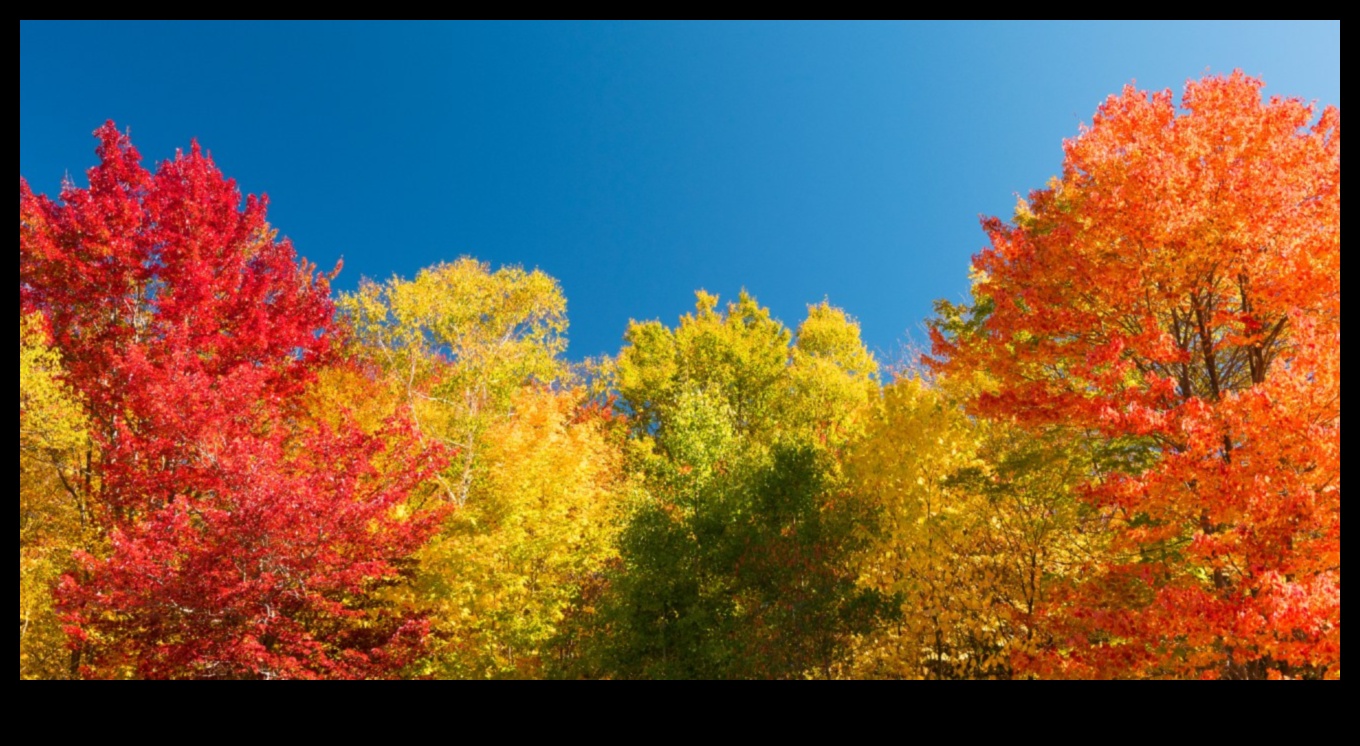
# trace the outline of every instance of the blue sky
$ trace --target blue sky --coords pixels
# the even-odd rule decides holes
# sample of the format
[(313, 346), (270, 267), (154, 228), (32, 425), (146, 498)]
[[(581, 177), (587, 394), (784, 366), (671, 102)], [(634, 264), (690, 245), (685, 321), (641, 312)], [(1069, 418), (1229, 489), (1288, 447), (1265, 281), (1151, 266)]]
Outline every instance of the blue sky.
[(1016, 199), (1060, 170), (1061, 146), (1104, 98), (1126, 85), (1180, 91), (1187, 79), (1239, 69), (1265, 79), (1266, 92), (1340, 106), (1340, 23), (899, 23), (893, 24), (21, 23), (20, 173), (38, 191), (55, 195), (65, 174), (81, 183), (94, 160), (92, 131), (108, 118), (127, 130), (149, 164), (163, 160), (196, 138), (247, 192), (270, 195), (270, 220), (310, 260), (327, 269), (343, 256), (340, 290), (470, 254), (489, 263), (541, 268), (561, 281), (568, 300), (572, 358), (616, 352), (629, 318), (674, 321), (691, 307), (698, 287), (730, 298), (744, 286), (792, 327), (823, 297), (860, 319), (869, 346), (888, 362), (901, 357), (906, 343), (921, 341), (934, 298), (964, 299), (969, 257), (984, 245), (979, 214), (1010, 215)]

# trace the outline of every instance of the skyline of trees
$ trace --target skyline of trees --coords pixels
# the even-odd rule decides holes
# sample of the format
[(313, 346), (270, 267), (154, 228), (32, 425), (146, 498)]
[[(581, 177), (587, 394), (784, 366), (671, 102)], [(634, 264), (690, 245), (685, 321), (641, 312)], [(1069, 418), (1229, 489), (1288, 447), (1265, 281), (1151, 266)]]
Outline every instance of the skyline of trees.
[(339, 294), (266, 220), (266, 200), (242, 195), (196, 144), (150, 171), (111, 122), (102, 127), (88, 189), (67, 185), (57, 201), (31, 191), (21, 176), (21, 678), (1340, 678), (1339, 110), (1260, 95), (1260, 82), (1239, 73), (1189, 82), (1182, 98), (1125, 88), (1065, 148), (1063, 173), (1019, 202), (1013, 220), (984, 219), (990, 246), (974, 257), (972, 300), (939, 304), (924, 361), (877, 361), (850, 314), (824, 301), (789, 329), (746, 291), (727, 303), (699, 289), (694, 310), (674, 322), (631, 322), (616, 357), (573, 363), (565, 359), (566, 297), (550, 275), (462, 258)]

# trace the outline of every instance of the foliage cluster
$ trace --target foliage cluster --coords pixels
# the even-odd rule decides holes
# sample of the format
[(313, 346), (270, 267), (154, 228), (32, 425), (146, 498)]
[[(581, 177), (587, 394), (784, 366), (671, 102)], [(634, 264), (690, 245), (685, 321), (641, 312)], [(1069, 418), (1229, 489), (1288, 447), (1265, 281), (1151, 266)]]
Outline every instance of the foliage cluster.
[(1340, 678), (1340, 111), (1260, 95), (1261, 82), (1237, 73), (1189, 82), (1182, 98), (1125, 88), (1066, 146), (1062, 174), (1018, 203), (1013, 221), (983, 220), (990, 245), (974, 257), (972, 302), (939, 305), (924, 369), (884, 379), (852, 316), (823, 301), (791, 330), (746, 292), (725, 305), (706, 291), (677, 323), (631, 322), (617, 357), (578, 366), (566, 362), (566, 302), (559, 284), (545, 273), (460, 259), (339, 295), (266, 221), (266, 200), (242, 195), (197, 145), (150, 171), (112, 122), (103, 126), (87, 189), (68, 184), (56, 201), (20, 185), (20, 678), (993, 678), (1060, 677)]

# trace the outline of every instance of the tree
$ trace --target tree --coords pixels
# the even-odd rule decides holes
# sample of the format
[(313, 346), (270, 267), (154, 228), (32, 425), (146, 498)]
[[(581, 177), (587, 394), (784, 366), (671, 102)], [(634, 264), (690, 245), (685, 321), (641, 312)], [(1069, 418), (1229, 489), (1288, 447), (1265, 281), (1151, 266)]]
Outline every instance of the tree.
[(1317, 110), (1297, 99), (1261, 99), (1261, 81), (1236, 74), (1188, 82), (1179, 110), (1170, 91), (1151, 94), (1128, 88), (1101, 105), (1091, 125), (1065, 144), (1063, 175), (1019, 204), (1013, 224), (984, 220), (991, 245), (974, 257), (975, 283), (972, 307), (943, 305), (932, 333), (935, 365), (945, 372), (986, 371), (995, 385), (976, 399), (974, 413), (1013, 419), (1034, 431), (1081, 427), (1101, 439), (1109, 459), (1088, 474), (1084, 492), (1115, 530), (1118, 559), (1090, 567), (1062, 609), (1067, 639), (1029, 662), (1037, 672), (1068, 675), (1339, 676), (1340, 224), (1339, 109)]
[(82, 487), (93, 455), (84, 408), (71, 387), (65, 384), (60, 354), (47, 345), (42, 315), (34, 314), (20, 317), (20, 428), (19, 433), (20, 507), (20, 678), (65, 678), (70, 671), (62, 625), (54, 608), (50, 589), (59, 577), (75, 568), (74, 552), (97, 550), (101, 537), (91, 517)]
[(1010, 678), (1018, 673), (1014, 661), (1050, 641), (1051, 630), (1040, 609), (1051, 600), (1052, 589), (1100, 550), (1106, 536), (1073, 490), (1090, 460), (1085, 440), (1060, 431), (1038, 439), (1004, 422), (967, 417), (959, 404), (973, 394), (972, 381), (927, 381), (904, 376), (886, 387), (863, 438), (853, 445), (845, 462), (849, 484), (877, 507), (880, 524), (860, 559), (861, 583), (901, 600), (898, 618), (858, 638), (847, 675), (877, 678)]
[(511, 412), (511, 400), (522, 386), (532, 382), (550, 383), (566, 376), (566, 367), (559, 357), (566, 345), (566, 301), (556, 280), (543, 272), (505, 266), (492, 273), (489, 265), (466, 257), (421, 270), (412, 281), (394, 277), (382, 285), (365, 279), (356, 293), (342, 295), (339, 306), (353, 334), (354, 353), (381, 369), (402, 409), (415, 423), (421, 434), (458, 452), (443, 482), (452, 501), (464, 503), (473, 484), (476, 462), (487, 427)]
[[(266, 223), (264, 198), (245, 199), (197, 145), (148, 173), (128, 139), (109, 122), (97, 131), (99, 164), (88, 171), (90, 187), (64, 186), (59, 203), (33, 193), (21, 177), (21, 312), (42, 311), (65, 368), (64, 380), (85, 404), (96, 454), (78, 497), (110, 539), (107, 551), (85, 553), (79, 570), (64, 577), (58, 597), (84, 674), (101, 676), (202, 677), (385, 676), (398, 672), (422, 642), (423, 621), (401, 609), (371, 605), (368, 590), (397, 580), (400, 563), (420, 546), (433, 528), (432, 515), (404, 516), (407, 494), (441, 459), (408, 435), (377, 438), (346, 422), (332, 428), (300, 418), (300, 395), (310, 383), (315, 367), (331, 357), (332, 308), (327, 285)], [(387, 428), (398, 435), (407, 426), (394, 419)]]
[(634, 436), (627, 456), (645, 492), (635, 502), (619, 541), (620, 558), (594, 602), (599, 614), (585, 621), (583, 653), (567, 674), (632, 678), (793, 678), (829, 675), (841, 658), (853, 633), (868, 628), (884, 607), (877, 593), (858, 588), (850, 559), (869, 520), (861, 504), (843, 492), (838, 453), (857, 426), (859, 413), (877, 387), (876, 364), (861, 342), (857, 324), (829, 304), (814, 305), (796, 337), (745, 292), (720, 312), (716, 296), (700, 291), (694, 314), (685, 315), (674, 330), (656, 322), (632, 323), (614, 369), (622, 406), (629, 413)]
[(578, 588), (616, 555), (614, 544), (624, 487), (619, 434), (610, 417), (590, 406), (560, 355), (565, 348), (566, 304), (558, 282), (541, 271), (507, 267), (496, 269), (466, 257), (419, 271), (412, 281), (395, 277), (381, 284), (366, 281), (340, 301), (356, 358), (366, 361), (386, 388), (383, 397), (394, 412), (408, 413), (424, 439), (447, 446), (457, 457), (438, 478), (442, 496), (454, 507), (431, 542), (421, 551), (417, 582), (408, 589), (411, 604), (429, 612), (433, 639), (429, 671), (435, 675), (462, 678), (542, 676), (550, 645), (578, 594)]
[(581, 406), (583, 394), (577, 389), (554, 391), (530, 385), (514, 395), (512, 416), (493, 423), (486, 433), (469, 500), (446, 520), (442, 533), (421, 552), (423, 574), (417, 589), (430, 601), (434, 630), (440, 637), (436, 669), (440, 676), (458, 678), (541, 678), (556, 653), (558, 632), (576, 604), (580, 589), (617, 557), (616, 543), (626, 489), (620, 448), (608, 418)]

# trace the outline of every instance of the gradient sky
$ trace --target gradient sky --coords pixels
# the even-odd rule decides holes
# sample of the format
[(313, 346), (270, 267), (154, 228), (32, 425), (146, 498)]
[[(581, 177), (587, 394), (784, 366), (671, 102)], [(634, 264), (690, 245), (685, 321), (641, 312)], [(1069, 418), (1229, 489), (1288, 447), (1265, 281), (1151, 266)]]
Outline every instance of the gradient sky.
[(676, 321), (701, 287), (730, 299), (744, 286), (791, 327), (805, 316), (805, 305), (827, 299), (859, 318), (869, 346), (889, 362), (920, 341), (935, 298), (965, 299), (969, 256), (984, 245), (979, 215), (1010, 215), (1016, 199), (1060, 170), (1062, 142), (1122, 85), (1181, 91), (1186, 79), (1238, 69), (1266, 80), (1266, 92), (1340, 106), (1340, 23), (760, 23), (20, 23), (20, 172), (35, 190), (55, 195), (65, 174), (81, 185), (94, 160), (92, 131), (108, 118), (127, 130), (150, 166), (197, 139), (244, 191), (270, 195), (270, 220), (304, 256), (326, 269), (344, 257), (338, 289), (353, 289), (361, 276), (382, 279), (462, 256), (544, 270), (560, 280), (568, 300), (572, 358), (616, 352), (629, 318)]

